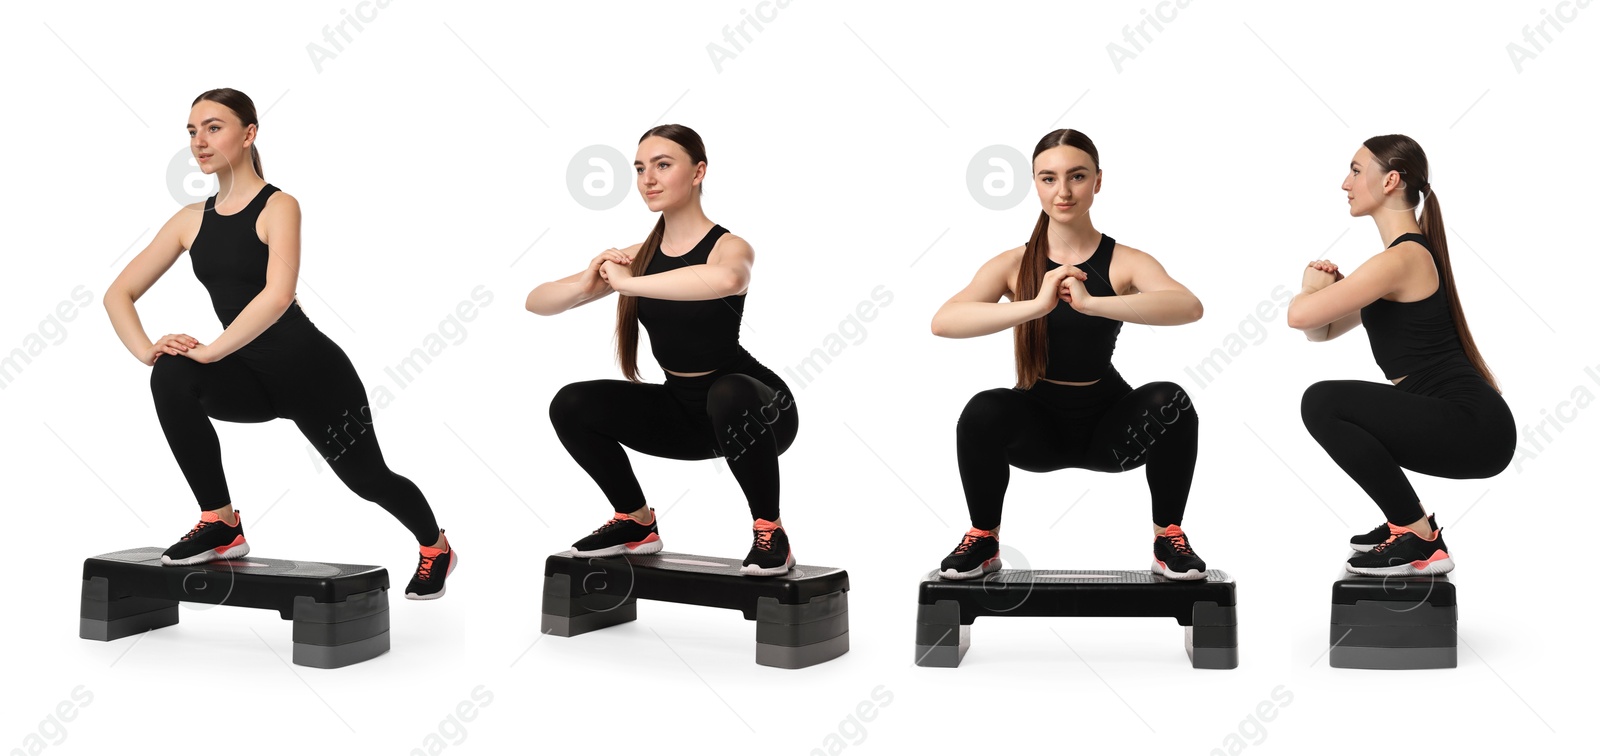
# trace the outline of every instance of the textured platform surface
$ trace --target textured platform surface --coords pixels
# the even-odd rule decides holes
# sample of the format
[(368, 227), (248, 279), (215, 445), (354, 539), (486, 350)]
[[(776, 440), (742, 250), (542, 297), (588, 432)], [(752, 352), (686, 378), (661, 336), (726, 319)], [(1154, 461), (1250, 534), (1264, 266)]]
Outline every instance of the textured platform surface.
[(981, 579), (954, 581), (939, 578), (936, 570), (929, 573), (919, 587), (919, 604), (929, 605), (945, 599), (959, 603), (961, 610), (961, 624), (970, 624), (975, 617), (1011, 614), (1015, 616), (1171, 616), (1182, 625), (1192, 625), (1193, 605), (1197, 602), (1211, 602), (1222, 608), (1234, 606), (1235, 582), (1223, 570), (1210, 570), (1207, 580), (1174, 581), (1147, 571), (1113, 570), (999, 570)]
[(167, 566), (160, 563), (161, 547), (146, 547), (107, 553), (84, 560), (83, 579), (109, 578), (115, 597), (134, 596), (278, 610), (283, 619), (293, 619), (295, 598), (304, 596), (321, 603), (341, 602), (352, 595), (390, 587), (387, 572), (383, 567), (298, 560), (247, 557), (186, 566)]
[(739, 574), (742, 560), (665, 552), (650, 555), (582, 558), (557, 553), (546, 560), (545, 577), (564, 574), (572, 577), (572, 595), (585, 594), (635, 598), (741, 610), (748, 619), (754, 619), (759, 599), (766, 597), (784, 604), (804, 604), (817, 597), (849, 590), (848, 574), (842, 568), (795, 564), (785, 576), (755, 577)]

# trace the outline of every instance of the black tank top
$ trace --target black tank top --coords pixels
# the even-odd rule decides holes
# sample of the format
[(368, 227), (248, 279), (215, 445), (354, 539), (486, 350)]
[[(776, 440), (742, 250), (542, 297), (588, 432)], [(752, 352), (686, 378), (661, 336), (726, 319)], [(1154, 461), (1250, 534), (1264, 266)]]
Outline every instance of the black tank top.
[[(207, 199), (201, 225), (189, 251), (195, 275), (208, 291), (217, 315), (226, 328), (265, 287), (269, 252), (268, 245), (260, 240), (255, 230), (257, 221), (270, 196), (279, 189), (267, 183), (242, 210), (232, 215), (220, 215), (215, 209), (216, 195)], [(277, 322), (306, 318), (297, 301), (293, 302)]]
[[(1059, 301), (1047, 316), (1047, 364), (1044, 379), (1077, 382), (1100, 380), (1110, 365), (1111, 358), (1123, 321), (1084, 314), (1074, 309), (1069, 302)], [(1091, 296), (1112, 296), (1116, 294), (1109, 280), (1109, 271), (1115, 244), (1113, 237), (1103, 234), (1099, 244), (1091, 257), (1075, 266), (1088, 275), (1084, 285)], [(1046, 257), (1046, 271), (1062, 266)]]
[[(720, 369), (747, 354), (738, 341), (745, 296), (741, 294), (715, 299), (684, 301), (639, 297), (637, 313), (639, 321), (649, 333), (652, 352), (656, 360), (663, 368), (683, 372), (696, 372)], [(645, 276), (706, 263), (710, 252), (720, 237), (729, 231), (716, 224), (697, 245), (686, 253), (675, 257), (656, 252), (647, 265)]]
[[(1375, 360), (1387, 378), (1392, 380), (1452, 359), (1467, 361), (1450, 308), (1444, 280), (1440, 277), (1434, 293), (1422, 300), (1411, 302), (1400, 302), (1378, 299), (1361, 309), (1361, 321), (1367, 332)], [(1390, 244), (1390, 248), (1404, 241), (1416, 241), (1428, 249), (1431, 257), (1434, 253), (1423, 234), (1408, 233), (1402, 235)]]

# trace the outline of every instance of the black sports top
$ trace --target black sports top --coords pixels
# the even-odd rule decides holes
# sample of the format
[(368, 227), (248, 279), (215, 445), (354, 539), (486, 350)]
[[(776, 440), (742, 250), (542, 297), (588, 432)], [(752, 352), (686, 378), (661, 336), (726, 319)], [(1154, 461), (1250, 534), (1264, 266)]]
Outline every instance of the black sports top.
[[(685, 373), (720, 369), (746, 354), (738, 340), (745, 296), (741, 294), (714, 299), (685, 301), (639, 297), (637, 313), (639, 321), (649, 333), (652, 353), (660, 366)], [(729, 231), (716, 224), (695, 247), (680, 256), (668, 256), (658, 250), (647, 265), (645, 276), (706, 263), (710, 252), (720, 237)]]
[[(1386, 377), (1392, 380), (1454, 358), (1466, 359), (1450, 308), (1445, 282), (1441, 276), (1434, 293), (1424, 299), (1411, 302), (1400, 302), (1378, 299), (1361, 309), (1361, 321), (1367, 331), (1374, 358)], [(1404, 241), (1416, 241), (1435, 254), (1422, 234), (1408, 233), (1400, 236), (1390, 244), (1390, 248)]]
[[(195, 275), (208, 291), (217, 315), (226, 328), (265, 287), (269, 251), (268, 245), (260, 240), (255, 229), (257, 220), (271, 195), (280, 190), (267, 183), (242, 210), (232, 215), (222, 215), (215, 211), (216, 194), (206, 200), (201, 226), (189, 250)], [(277, 322), (306, 318), (297, 302), (293, 302)]]
[[(1075, 310), (1070, 303), (1059, 300), (1047, 316), (1047, 363), (1044, 379), (1079, 382), (1099, 380), (1109, 367), (1116, 340), (1124, 322), (1120, 320), (1088, 315)], [(1115, 244), (1113, 237), (1102, 234), (1100, 243), (1090, 257), (1076, 266), (1088, 275), (1084, 285), (1091, 296), (1112, 296), (1116, 294), (1109, 280), (1109, 270)], [(1046, 257), (1046, 271), (1062, 266)]]

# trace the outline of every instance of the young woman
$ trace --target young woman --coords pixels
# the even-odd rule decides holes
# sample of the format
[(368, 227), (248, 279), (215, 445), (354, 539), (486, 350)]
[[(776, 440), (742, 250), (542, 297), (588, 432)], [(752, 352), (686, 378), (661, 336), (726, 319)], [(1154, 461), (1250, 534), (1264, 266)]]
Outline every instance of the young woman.
[(998, 533), (1010, 466), (1038, 473), (1072, 467), (1118, 473), (1145, 465), (1152, 500), (1154, 547), (1152, 571), (1173, 579), (1205, 578), (1205, 566), (1180, 528), (1197, 454), (1198, 418), (1186, 392), (1173, 382), (1155, 382), (1133, 389), (1110, 363), (1122, 322), (1178, 326), (1201, 318), (1202, 303), (1147, 253), (1122, 245), (1095, 229), (1089, 214), (1102, 180), (1098, 151), (1090, 139), (1076, 130), (1064, 129), (1048, 133), (1033, 150), (1033, 176), (1042, 210), (1029, 241), (986, 262), (969, 285), (944, 304), (932, 319), (934, 335), (964, 339), (1014, 329), (1017, 386), (983, 391), (969, 400), (956, 426), (958, 463), (972, 527), (940, 567), (945, 579), (969, 579), (1000, 568)]
[[(1328, 260), (1311, 261), (1303, 273), (1303, 291), (1290, 303), (1288, 323), (1314, 341), (1326, 341), (1364, 324), (1376, 362), (1391, 384), (1344, 380), (1316, 382), (1304, 393), (1301, 410), (1306, 429), (1382, 509), (1387, 522), (1349, 542), (1357, 552), (1346, 562), (1348, 572), (1369, 575), (1443, 574), (1454, 568), (1435, 517), (1426, 514), (1401, 468), (1435, 476), (1461, 479), (1494, 477), (1510, 463), (1516, 446), (1514, 419), (1469, 332), (1453, 280), (1439, 203), (1430, 184), (1427, 158), (1418, 143), (1402, 134), (1369, 138), (1352, 159), (1342, 186), (1353, 217), (1370, 216), (1387, 247), (1346, 277)], [(1420, 224), (1415, 210), (1422, 205)]]
[[(218, 177), (219, 194), (178, 211), (106, 290), (104, 304), (119, 338), (134, 356), (151, 368), (150, 384), (162, 431), (201, 509), (201, 521), (161, 556), (165, 565), (186, 565), (242, 556), (250, 551), (225, 480), (218, 437), (209, 419), (248, 423), (290, 418), (352, 492), (383, 507), (411, 531), (419, 543), (420, 562), (406, 589), (407, 599), (439, 599), (457, 559), (424, 496), (412, 482), (386, 467), (373, 426), (364, 386), (344, 352), (313, 325), (296, 301), (294, 289), (300, 262), (300, 210), (296, 199), (264, 181), (257, 147), (258, 119), (251, 98), (231, 88), (203, 92), (192, 104), (188, 125), (191, 149), (203, 173)], [(224, 330), (210, 344), (182, 332), (150, 341), (133, 304), (188, 250), (196, 277), (205, 285)]]
[[(572, 546), (575, 557), (654, 553), (663, 549), (656, 518), (632, 470), (623, 446), (654, 456), (694, 461), (722, 455), (747, 498), (754, 523), (754, 542), (740, 572), (762, 576), (785, 574), (795, 562), (779, 514), (779, 455), (793, 443), (798, 427), (797, 409), (786, 383), (739, 345), (738, 335), (754, 254), (748, 242), (707, 219), (700, 204), (707, 157), (700, 136), (687, 127), (671, 124), (654, 127), (641, 136), (634, 164), (639, 192), (650, 210), (661, 214), (647, 240), (623, 249), (606, 249), (581, 272), (537, 286), (527, 297), (527, 310), (549, 316), (618, 293), (616, 351), (626, 380), (595, 380), (566, 385), (552, 399), (549, 416), (564, 447), (602, 490), (615, 510), (612, 519)], [(653, 354), (666, 375), (664, 385), (640, 383), (636, 357), (640, 323), (649, 334)]]

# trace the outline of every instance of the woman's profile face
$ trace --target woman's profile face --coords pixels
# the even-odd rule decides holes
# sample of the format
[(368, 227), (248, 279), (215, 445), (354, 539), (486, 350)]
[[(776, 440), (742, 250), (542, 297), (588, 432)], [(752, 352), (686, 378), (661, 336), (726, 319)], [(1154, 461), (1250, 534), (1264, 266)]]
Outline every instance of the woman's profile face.
[(245, 127), (233, 110), (219, 103), (203, 100), (194, 105), (189, 116), (187, 128), (190, 138), (190, 149), (203, 173), (212, 175), (224, 167), (251, 166), (248, 152), (256, 131), (254, 126)]
[(1062, 145), (1041, 152), (1033, 161), (1033, 178), (1042, 209), (1053, 219), (1062, 222), (1069, 222), (1088, 213), (1095, 194), (1099, 191), (1101, 176), (1097, 166), (1087, 152), (1075, 147)]
[(1368, 215), (1383, 205), (1385, 201), (1384, 185), (1390, 173), (1377, 164), (1376, 157), (1367, 147), (1362, 146), (1352, 158), (1349, 170), (1341, 187), (1346, 192), (1352, 218)]
[(639, 145), (634, 164), (639, 192), (652, 212), (656, 212), (685, 203), (692, 197), (699, 180), (703, 180), (703, 164), (692, 162), (685, 150), (674, 141), (658, 136), (645, 138)]

